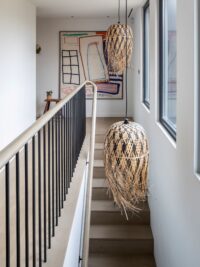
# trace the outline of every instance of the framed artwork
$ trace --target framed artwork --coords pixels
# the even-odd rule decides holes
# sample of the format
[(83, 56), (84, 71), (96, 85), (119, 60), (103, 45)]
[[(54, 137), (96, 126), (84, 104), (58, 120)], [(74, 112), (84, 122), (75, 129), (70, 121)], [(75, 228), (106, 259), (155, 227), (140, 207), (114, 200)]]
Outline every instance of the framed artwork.
[[(107, 62), (107, 54), (105, 44), (106, 31), (75, 31), (71, 32), (67, 31), (61, 31), (59, 34), (59, 51), (59, 95), (61, 99), (76, 88), (86, 80), (90, 80), (97, 84), (98, 92), (98, 99), (123, 99), (123, 75), (117, 75), (113, 73), (108, 71)], [(92, 99), (92, 87), (88, 85), (86, 88), (86, 93), (87, 99)]]

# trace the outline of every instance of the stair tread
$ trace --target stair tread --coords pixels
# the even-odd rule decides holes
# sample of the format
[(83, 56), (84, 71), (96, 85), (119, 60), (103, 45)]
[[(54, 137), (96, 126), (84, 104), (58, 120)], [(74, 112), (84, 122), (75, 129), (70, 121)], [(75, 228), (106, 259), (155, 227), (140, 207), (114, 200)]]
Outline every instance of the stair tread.
[(90, 232), (90, 239), (105, 239), (110, 240), (108, 239), (115, 240), (151, 240), (153, 239), (151, 229), (149, 225), (91, 225)]
[[(117, 205), (114, 205), (114, 202), (110, 200), (94, 200), (92, 201), (91, 210), (93, 211), (116, 212), (121, 212)], [(143, 211), (147, 212), (148, 211), (149, 213), (149, 208), (147, 203), (145, 202), (146, 203), (142, 203), (138, 206), (141, 208), (141, 212)], [(140, 212), (133, 214), (133, 216), (139, 216), (140, 214)]]
[(104, 148), (104, 144), (102, 143), (95, 143), (95, 149), (99, 150), (103, 150)]
[(104, 178), (97, 178), (95, 179), (94, 177), (93, 182), (93, 188), (108, 188), (106, 183), (106, 179)]
[(89, 257), (89, 267), (103, 267), (101, 266), (108, 267), (156, 267), (155, 261), (153, 255), (144, 254), (142, 255), (131, 255), (121, 256), (115, 255), (95, 254), (90, 254)]
[(100, 167), (104, 168), (104, 161), (102, 160), (94, 160), (94, 167)]

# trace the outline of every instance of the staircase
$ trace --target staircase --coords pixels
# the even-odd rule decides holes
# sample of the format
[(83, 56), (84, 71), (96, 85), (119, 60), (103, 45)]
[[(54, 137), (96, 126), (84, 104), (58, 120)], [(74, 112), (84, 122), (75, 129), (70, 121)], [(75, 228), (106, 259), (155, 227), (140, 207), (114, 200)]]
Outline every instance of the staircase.
[(93, 183), (92, 201), (91, 216), (90, 237), (89, 254), (89, 267), (156, 267), (153, 254), (153, 238), (150, 226), (150, 213), (147, 201), (141, 204), (141, 212), (138, 214), (129, 214), (129, 220), (127, 221), (113, 201), (111, 196), (108, 195), (105, 180), (105, 174), (103, 160), (103, 146), (104, 134), (98, 134), (96, 136), (95, 157)]

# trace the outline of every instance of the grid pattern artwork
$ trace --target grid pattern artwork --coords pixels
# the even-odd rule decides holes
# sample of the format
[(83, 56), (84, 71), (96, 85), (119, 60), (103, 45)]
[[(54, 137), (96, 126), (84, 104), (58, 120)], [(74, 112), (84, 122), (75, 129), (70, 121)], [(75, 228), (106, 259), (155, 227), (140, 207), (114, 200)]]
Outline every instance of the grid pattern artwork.
[[(106, 39), (106, 31), (61, 31), (59, 34), (59, 97), (62, 99), (73, 91), (81, 84), (86, 80), (90, 80), (95, 83), (96, 83), (98, 92), (98, 99), (114, 99), (118, 100), (123, 99), (123, 81), (124, 83), (123, 75), (116, 75), (109, 71), (107, 66), (108, 60), (107, 51), (105, 43)], [(86, 99), (93, 99), (93, 91), (91, 86), (87, 84), (86, 89)]]
[(78, 57), (78, 51), (76, 50), (62, 50), (62, 80), (63, 84), (69, 84), (80, 85), (80, 71)]

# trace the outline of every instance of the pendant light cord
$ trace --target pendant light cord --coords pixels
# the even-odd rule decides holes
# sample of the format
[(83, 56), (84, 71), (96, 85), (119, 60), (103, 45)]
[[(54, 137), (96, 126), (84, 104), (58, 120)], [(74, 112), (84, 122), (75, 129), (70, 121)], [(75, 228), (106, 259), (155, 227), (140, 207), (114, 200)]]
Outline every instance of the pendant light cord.
[(120, 14), (120, 0), (118, 0), (118, 24), (120, 24), (120, 19), (121, 21)]
[(128, 42), (127, 38), (128, 40), (127, 32), (128, 28), (127, 30), (128, 23), (127, 18), (127, 8), (128, 10), (127, 4), (127, 0), (126, 1), (125, 13), (125, 17), (126, 33), (126, 75), (125, 73), (126, 77), (125, 76), (126, 84), (126, 119), (128, 115), (128, 106), (127, 108), (128, 104), (128, 88), (127, 90), (128, 84), (128, 60), (127, 55), (128, 51), (127, 51), (128, 49), (127, 44), (128, 46)]

